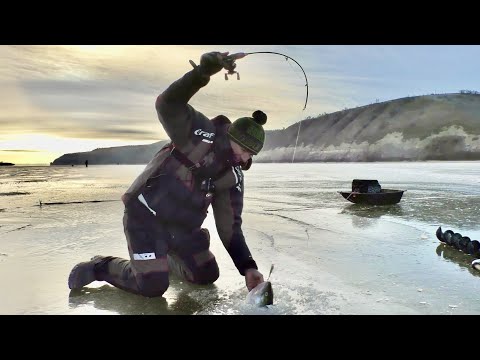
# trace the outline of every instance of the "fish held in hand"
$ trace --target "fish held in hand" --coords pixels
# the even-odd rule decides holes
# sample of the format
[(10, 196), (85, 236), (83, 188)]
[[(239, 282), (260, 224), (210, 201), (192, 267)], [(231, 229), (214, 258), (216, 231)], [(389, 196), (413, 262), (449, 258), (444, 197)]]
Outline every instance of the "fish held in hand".
[(246, 302), (253, 305), (260, 306), (260, 307), (273, 304), (273, 293), (272, 286), (270, 281), (264, 281), (251, 290), (247, 295)]

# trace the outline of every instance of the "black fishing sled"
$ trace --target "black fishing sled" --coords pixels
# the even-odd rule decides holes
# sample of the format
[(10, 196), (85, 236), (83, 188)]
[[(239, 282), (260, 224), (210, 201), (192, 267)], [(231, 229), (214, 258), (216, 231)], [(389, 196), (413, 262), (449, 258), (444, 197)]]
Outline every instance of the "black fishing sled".
[(377, 180), (364, 180), (354, 179), (352, 182), (352, 191), (338, 191), (345, 199), (353, 203), (375, 205), (389, 205), (399, 203), (405, 190), (383, 189)]

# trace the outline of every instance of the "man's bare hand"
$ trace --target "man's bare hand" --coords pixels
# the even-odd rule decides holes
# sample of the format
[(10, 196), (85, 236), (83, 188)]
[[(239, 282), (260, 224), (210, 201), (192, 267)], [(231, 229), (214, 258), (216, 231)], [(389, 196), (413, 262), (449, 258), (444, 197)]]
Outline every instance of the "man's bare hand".
[(245, 279), (246, 285), (249, 291), (256, 287), (256, 286), (261, 283), (265, 281), (264, 280), (263, 276), (257, 269), (251, 268), (252, 269), (247, 269), (245, 272)]

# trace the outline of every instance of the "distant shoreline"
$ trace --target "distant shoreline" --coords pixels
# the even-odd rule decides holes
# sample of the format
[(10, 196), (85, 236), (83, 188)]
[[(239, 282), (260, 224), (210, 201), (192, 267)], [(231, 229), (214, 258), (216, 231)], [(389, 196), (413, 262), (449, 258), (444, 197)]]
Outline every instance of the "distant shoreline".
[(15, 164), (7, 162), (0, 162), (0, 166), (14, 166)]
[[(406, 163), (425, 162), (423, 163), (436, 162), (440, 163), (447, 162), (471, 162), (480, 161), (480, 159), (465, 159), (445, 160), (441, 160), (429, 159), (427, 160), (391, 160), (369, 161), (300, 161), (296, 161), (293, 163), (290, 161), (275, 161), (277, 162), (269, 161), (256, 161), (256, 164), (304, 164), (327, 163), (384, 163), (388, 162), (393, 163)], [(25, 166), (32, 167), (36, 166), (45, 167), (72, 167), (72, 164), (56, 164), (42, 163), (40, 164), (13, 164), (14, 166), (19, 167)], [(145, 166), (149, 163), (139, 163), (133, 164), (129, 163), (121, 164), (116, 164), (89, 164), (89, 166), (132, 166), (140, 165), (141, 166)], [(81, 164), (75, 164), (74, 163), (75, 167), (82, 167)]]
[[(312, 161), (303, 161), (299, 160), (292, 163), (291, 161), (266, 161), (260, 160), (254, 161), (254, 164), (304, 164), (327, 163), (385, 163), (389, 162), (394, 163), (398, 163), (439, 162), (439, 163), (446, 162), (471, 162), (480, 161), (480, 159), (449, 159), (441, 160), (437, 159), (415, 160), (397, 160), (394, 159), (390, 160), (361, 161), (342, 161), (334, 160)], [(93, 163), (88, 166), (122, 166), (129, 165), (133, 166), (140, 165), (145, 166), (149, 163), (103, 163), (97, 164)], [(34, 166), (61, 166), (71, 167), (72, 164), (41, 164), (33, 165)], [(17, 166), (32, 166), (32, 165), (20, 164)], [(82, 164), (73, 164), (75, 166), (80, 166), (81, 168)]]

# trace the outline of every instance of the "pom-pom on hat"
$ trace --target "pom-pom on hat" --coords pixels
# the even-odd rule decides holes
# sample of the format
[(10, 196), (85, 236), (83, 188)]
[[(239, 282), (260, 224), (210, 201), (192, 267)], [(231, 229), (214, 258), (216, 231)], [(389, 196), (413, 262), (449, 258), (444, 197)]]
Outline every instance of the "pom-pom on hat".
[(259, 110), (252, 113), (252, 117), (243, 117), (234, 121), (228, 130), (228, 135), (230, 139), (255, 155), (259, 153), (263, 146), (265, 138), (265, 132), (262, 125), (266, 124), (267, 118), (266, 114)]

